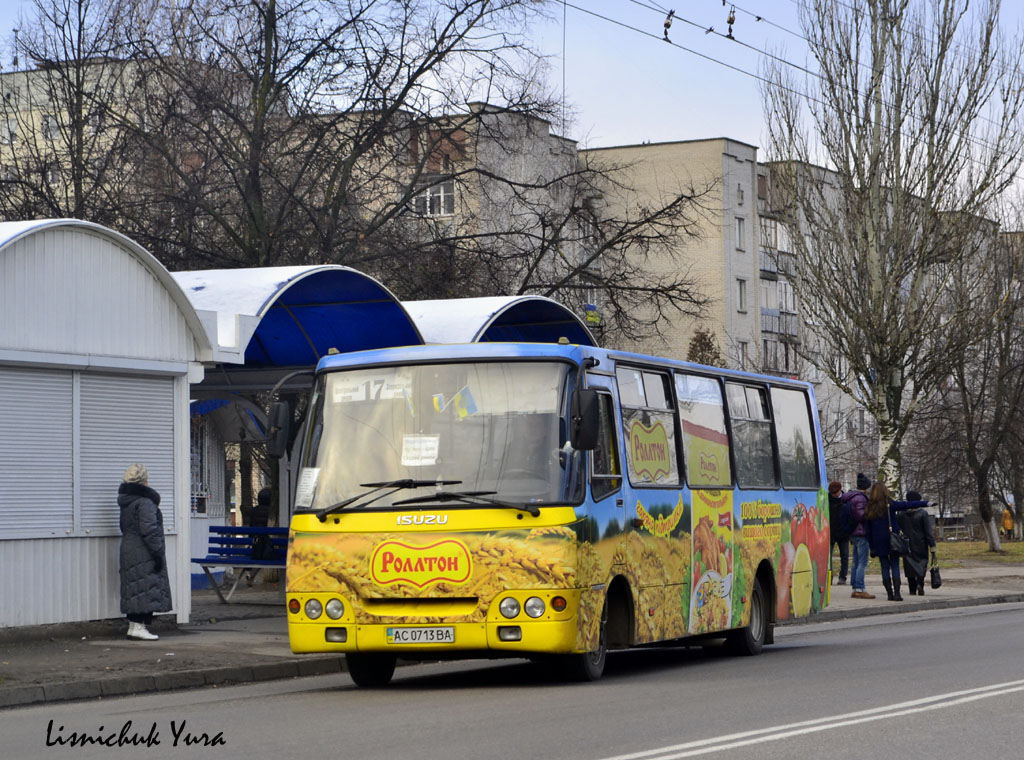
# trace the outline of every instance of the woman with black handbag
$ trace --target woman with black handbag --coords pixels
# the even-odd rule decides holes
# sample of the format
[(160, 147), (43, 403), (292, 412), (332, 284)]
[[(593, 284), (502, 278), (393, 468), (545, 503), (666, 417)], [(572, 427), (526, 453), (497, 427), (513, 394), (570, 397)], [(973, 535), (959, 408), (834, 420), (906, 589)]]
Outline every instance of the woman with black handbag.
[(920, 493), (908, 490), (905, 501), (894, 502), (891, 508), (896, 513), (899, 527), (907, 538), (909, 551), (904, 557), (903, 563), (908, 582), (909, 594), (924, 595), (925, 577), (928, 570), (930, 548), (934, 557), (935, 541), (932, 517), (927, 511), (928, 501), (922, 499)]
[(894, 551), (892, 534), (900, 529), (895, 525), (894, 514), (888, 509), (893, 497), (883, 482), (876, 480), (868, 493), (868, 502), (865, 515), (868, 541), (871, 555), (879, 558), (884, 586), (889, 601), (902, 601), (898, 551)]

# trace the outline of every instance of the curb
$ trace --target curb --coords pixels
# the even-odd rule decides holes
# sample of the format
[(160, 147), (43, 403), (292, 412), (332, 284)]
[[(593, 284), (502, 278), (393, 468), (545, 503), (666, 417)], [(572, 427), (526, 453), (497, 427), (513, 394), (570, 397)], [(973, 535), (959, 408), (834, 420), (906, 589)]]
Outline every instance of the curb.
[(343, 656), (332, 656), (247, 666), (235, 666), (182, 671), (154, 676), (133, 675), (121, 677), (4, 688), (0, 687), (0, 709), (49, 702), (59, 702), (213, 686), (217, 686), (332, 674), (347, 671)]
[[(333, 674), (348, 671), (343, 654), (245, 666), (235, 666), (198, 670), (187, 670), (153, 676), (139, 675), (26, 686), (0, 687), (0, 709), (52, 702), (61, 702), (213, 686), (217, 686)], [(776, 625), (788, 627), (884, 615), (995, 604), (1024, 602), (1024, 593), (1009, 593), (976, 598), (922, 601), (907, 601), (889, 606), (875, 606), (858, 609), (823, 611), (808, 619), (782, 621)]]
[(907, 600), (887, 606), (876, 605), (859, 609), (837, 610), (825, 610), (806, 619), (792, 619), (775, 623), (780, 626), (793, 626), (885, 615), (986, 605), (995, 604), (1024, 602), (1024, 593), (1008, 593), (983, 597), (925, 601), (913, 601)]

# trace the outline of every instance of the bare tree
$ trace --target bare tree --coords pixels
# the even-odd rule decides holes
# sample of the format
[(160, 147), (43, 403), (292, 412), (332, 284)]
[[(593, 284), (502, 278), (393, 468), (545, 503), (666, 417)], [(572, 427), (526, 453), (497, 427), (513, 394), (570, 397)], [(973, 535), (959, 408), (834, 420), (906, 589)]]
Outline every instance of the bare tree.
[(136, 180), (138, 153), (130, 132), (119, 126), (125, 111), (133, 100), (131, 66), (124, 62), (126, 29), (133, 5), (127, 0), (34, 0), (28, 10), (30, 22), (24, 22), (15, 34), (12, 55), (20, 69), (0, 76), (4, 93), (0, 105), (0, 216), (5, 219), (71, 217), (115, 225), (129, 189)]
[(981, 258), (970, 263), (953, 287), (955, 291), (974, 288), (968, 282), (980, 282), (981, 300), (970, 293), (967, 298), (975, 312), (992, 316), (987, 325), (968, 340), (957, 341), (963, 348), (947, 356), (951, 383), (939, 385), (939, 391), (947, 400), (948, 407), (959, 411), (953, 428), (973, 478), (977, 500), (977, 508), (992, 551), (1000, 550), (998, 522), (1002, 510), (993, 510), (991, 488), (994, 467), (1001, 450), (1024, 417), (1024, 288), (1022, 284), (1024, 261), (1021, 235), (1002, 235)]
[(1019, 129), (1024, 93), (1021, 83), (1021, 44), (1003, 39), (999, 31), (999, 2), (984, 3), (972, 24), (966, 0), (930, 4), (901, 0), (811, 0), (802, 8), (801, 25), (809, 44), (815, 70), (800, 84), (779, 63), (766, 66), (765, 100), (769, 135), (768, 154), (774, 161), (773, 185), (781, 190), (781, 202), (790, 219), (800, 269), (794, 286), (803, 304), (814, 304), (814, 329), (830, 353), (847, 359), (850, 380), (829, 371), (830, 379), (871, 413), (878, 425), (878, 457), (881, 476), (892, 485), (900, 483), (900, 444), (919, 406), (948, 376), (948, 354), (972, 331), (965, 326), (979, 315), (974, 310), (953, 308), (942, 295), (961, 268), (958, 262), (975, 254), (984, 243), (985, 213), (1010, 183), (1021, 164), (1024, 130)]

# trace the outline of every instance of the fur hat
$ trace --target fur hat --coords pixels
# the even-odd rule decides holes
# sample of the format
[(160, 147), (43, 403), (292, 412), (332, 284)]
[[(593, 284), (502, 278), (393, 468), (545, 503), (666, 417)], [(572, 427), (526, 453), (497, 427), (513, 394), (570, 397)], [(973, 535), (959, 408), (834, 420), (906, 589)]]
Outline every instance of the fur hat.
[(871, 485), (871, 481), (869, 479), (866, 475), (862, 473), (858, 473), (856, 477), (856, 486), (857, 490), (865, 491), (869, 489)]
[(921, 495), (915, 491), (911, 490), (906, 493), (906, 501), (923, 501)]
[(148, 470), (142, 463), (132, 463), (126, 470), (123, 476), (123, 482), (128, 483), (147, 483), (149, 478)]
[(829, 494), (833, 496), (839, 496), (842, 491), (842, 485), (840, 481), (832, 481), (829, 483), (828, 490)]

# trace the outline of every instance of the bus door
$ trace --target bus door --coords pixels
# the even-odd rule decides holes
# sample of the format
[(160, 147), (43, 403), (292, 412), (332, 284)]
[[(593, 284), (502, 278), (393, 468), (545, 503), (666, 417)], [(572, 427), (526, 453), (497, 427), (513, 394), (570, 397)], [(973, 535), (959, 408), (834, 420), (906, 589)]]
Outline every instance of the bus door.
[(651, 642), (684, 636), (688, 600), (685, 586), (691, 551), (689, 506), (684, 497), (679, 461), (677, 420), (669, 371), (661, 368), (618, 365), (616, 369), (624, 453), (626, 532), (619, 553), (623, 558), (624, 571), (636, 590), (638, 605), (636, 637), (639, 642)]
[(596, 546), (602, 540), (622, 533), (626, 523), (625, 504), (622, 491), (622, 461), (617, 422), (618, 418), (614, 393), (614, 383), (611, 378), (590, 374), (587, 381), (587, 387), (598, 391), (599, 427), (598, 445), (590, 454), (588, 505), (589, 540)]

